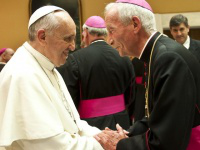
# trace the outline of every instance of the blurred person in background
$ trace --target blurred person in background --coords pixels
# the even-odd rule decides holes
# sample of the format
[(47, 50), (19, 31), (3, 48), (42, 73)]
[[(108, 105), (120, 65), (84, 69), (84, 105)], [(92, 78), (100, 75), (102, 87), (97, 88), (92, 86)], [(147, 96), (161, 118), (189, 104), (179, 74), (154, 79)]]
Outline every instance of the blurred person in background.
[(101, 129), (105, 129), (106, 126), (112, 129), (116, 129), (116, 123), (120, 124), (123, 128), (127, 129), (130, 125), (130, 118), (127, 109), (134, 99), (134, 90), (135, 86), (134, 82), (135, 78), (134, 71), (132, 64), (128, 57), (121, 58), (116, 49), (112, 48), (106, 41), (107, 32), (104, 20), (99, 16), (90, 16), (86, 21), (83, 27), (82, 39), (85, 47), (70, 54), (65, 65), (58, 69), (61, 74), (78, 110), (79, 110), (80, 118), (86, 120), (90, 125), (95, 126)]
[(176, 41), (181, 44), (189, 50), (198, 60), (200, 63), (200, 42), (199, 40), (195, 40), (191, 38), (188, 34), (189, 34), (190, 28), (187, 17), (181, 14), (180, 14), (173, 16), (170, 20), (169, 27), (170, 25), (170, 30), (171, 34)]
[(11, 58), (14, 54), (15, 52), (13, 49), (9, 48), (2, 48), (0, 51), (0, 73), (1, 71), (5, 65)]

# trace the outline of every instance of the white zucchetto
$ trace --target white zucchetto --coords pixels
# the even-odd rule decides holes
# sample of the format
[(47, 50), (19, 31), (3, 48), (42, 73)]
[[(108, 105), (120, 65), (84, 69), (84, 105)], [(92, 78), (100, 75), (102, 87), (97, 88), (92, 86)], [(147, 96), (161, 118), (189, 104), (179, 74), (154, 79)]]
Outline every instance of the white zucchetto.
[(39, 19), (48, 14), (54, 11), (59, 10), (64, 10), (65, 12), (65, 10), (59, 7), (55, 6), (44, 6), (42, 7), (41, 7), (34, 12), (31, 16), (29, 20), (28, 28), (29, 30), (29, 27)]

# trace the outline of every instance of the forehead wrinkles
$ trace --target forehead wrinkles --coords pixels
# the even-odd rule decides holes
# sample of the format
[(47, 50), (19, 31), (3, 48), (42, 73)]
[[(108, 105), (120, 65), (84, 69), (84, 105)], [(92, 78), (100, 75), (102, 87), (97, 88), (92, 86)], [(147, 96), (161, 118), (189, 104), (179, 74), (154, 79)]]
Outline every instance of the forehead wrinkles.
[(62, 12), (57, 12), (55, 15), (57, 16), (57, 20), (60, 22), (60, 26), (73, 27), (75, 26), (75, 24), (71, 17), (70, 16), (67, 12), (61, 11)]
[(108, 10), (105, 16), (105, 20), (118, 21), (119, 19), (119, 15), (117, 9), (111, 8), (112, 9)]
[(105, 19), (106, 25), (108, 28), (113, 27), (119, 26), (120, 22), (117, 11), (113, 11), (110, 13), (109, 14)]
[(65, 19), (67, 20), (62, 20), (62, 22), (59, 28), (57, 29), (61, 32), (58, 33), (63, 37), (75, 36), (76, 34), (76, 27), (73, 21), (69, 19), (70, 20)]

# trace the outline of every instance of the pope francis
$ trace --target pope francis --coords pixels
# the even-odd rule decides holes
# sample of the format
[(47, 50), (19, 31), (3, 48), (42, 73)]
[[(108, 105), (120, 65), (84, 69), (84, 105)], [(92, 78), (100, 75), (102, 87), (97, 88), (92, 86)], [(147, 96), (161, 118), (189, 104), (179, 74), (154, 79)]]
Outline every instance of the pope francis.
[(28, 29), (29, 37), (29, 41), (26, 42), (19, 48), (0, 74), (0, 146), (7, 148), (5, 149), (20, 150), (83, 150), (99, 150), (103, 149), (93, 136), (101, 132), (99, 129), (90, 126), (85, 122), (81, 120), (62, 78), (55, 68), (65, 63), (69, 50), (75, 50), (75, 43), (76, 27), (74, 22), (67, 12), (61, 8), (54, 6), (44, 6), (34, 12), (29, 21)]

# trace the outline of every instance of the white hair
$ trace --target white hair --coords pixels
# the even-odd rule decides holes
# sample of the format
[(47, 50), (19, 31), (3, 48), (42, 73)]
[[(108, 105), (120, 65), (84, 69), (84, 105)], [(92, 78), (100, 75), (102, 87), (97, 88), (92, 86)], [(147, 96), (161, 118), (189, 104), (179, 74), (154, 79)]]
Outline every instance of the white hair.
[(54, 12), (48, 14), (38, 20), (29, 27), (28, 33), (29, 39), (30, 41), (34, 41), (36, 37), (37, 32), (39, 29), (43, 29), (48, 30), (46, 31), (50, 34), (52, 34), (52, 32), (53, 30), (58, 28), (59, 27), (59, 23), (58, 20), (54, 14), (55, 10)]
[(152, 33), (156, 31), (156, 26), (155, 17), (153, 13), (149, 10), (145, 8), (132, 4), (122, 3), (111, 3), (107, 5), (105, 9), (105, 14), (113, 7), (118, 10), (120, 21), (125, 25), (129, 25), (131, 23), (132, 19), (133, 16), (137, 16), (140, 19), (142, 26), (147, 33), (151, 35)]
[(88, 29), (88, 32), (92, 35), (103, 36), (107, 36), (107, 29), (105, 28), (98, 28), (90, 27), (85, 24), (83, 26), (83, 30), (86, 29)]

